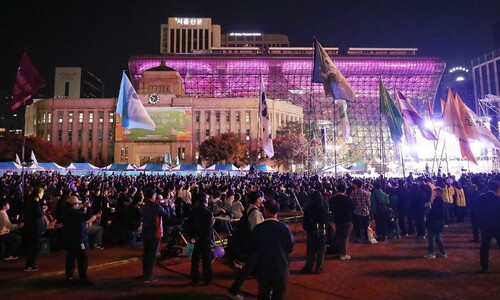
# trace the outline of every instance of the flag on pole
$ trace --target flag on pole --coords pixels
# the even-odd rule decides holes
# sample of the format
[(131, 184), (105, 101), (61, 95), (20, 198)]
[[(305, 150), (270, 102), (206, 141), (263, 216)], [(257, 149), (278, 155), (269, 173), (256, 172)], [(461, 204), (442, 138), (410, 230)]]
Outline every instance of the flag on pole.
[(116, 113), (120, 114), (122, 119), (122, 128), (139, 128), (153, 131), (156, 127), (153, 121), (145, 109), (134, 88), (125, 73), (123, 72), (116, 109)]
[(12, 96), (11, 109), (15, 110), (30, 98), (32, 95), (34, 93), (45, 86), (45, 81), (39, 74), (32, 64), (27, 52), (26, 50), (22, 56), (19, 67), (17, 73)]
[(180, 163), (178, 155), (175, 157), (175, 165), (179, 165)]
[(38, 162), (33, 150), (31, 152), (31, 157), (30, 157), (33, 163), (34, 168), (35, 167), (38, 167)]
[(265, 89), (262, 75), (260, 75), (260, 82), (259, 105), (259, 116), (261, 120), (262, 132), (261, 141), (262, 139), (262, 148), (268, 157), (271, 158), (274, 156), (274, 151), (273, 142), (271, 138), (272, 133), (271, 128), (270, 119), (269, 115), (267, 102)]
[(352, 139), (350, 135), (350, 126), (347, 114), (347, 101), (342, 99), (340, 100), (335, 100), (335, 103), (339, 105), (339, 120), (340, 130), (342, 135), (347, 143), (352, 143)]
[(15, 162), (19, 165), (21, 165), (21, 161), (17, 153), (16, 152)]
[(471, 117), (472, 121), (477, 128), (479, 133), (479, 137), (480, 141), (489, 144), (489, 146), (497, 149), (500, 150), (500, 143), (496, 137), (493, 134), (486, 126), (484, 123), (469, 107), (465, 106), (468, 112)]
[(314, 61), (312, 78), (312, 82), (319, 83), (323, 83), (326, 96), (331, 96), (335, 99), (342, 99), (348, 101), (355, 101), (356, 96), (350, 85), (324, 49), (316, 39), (314, 39)]
[(462, 157), (477, 165), (477, 162), (474, 156), (470, 147), (470, 143), (468, 138), (463, 124), (459, 114), (457, 105), (456, 104), (456, 100), (453, 96), (451, 89), (448, 89), (448, 94), (446, 102), (443, 111), (443, 123), (442, 130), (446, 131), (456, 136), (459, 141), (460, 148)]
[(424, 120), (416, 110), (414, 107), (399, 90), (396, 90), (396, 98), (402, 113), (408, 124), (417, 126), (423, 137), (428, 140), (438, 140), (434, 133), (430, 129), (426, 128)]
[(480, 135), (479, 130), (474, 121), (466, 106), (461, 98), (457, 92), (455, 95), (456, 104), (458, 109), (459, 115), (465, 130), (466, 134), (469, 139), (472, 139), (478, 141), (480, 140)]
[(403, 118), (387, 90), (384, 86), (381, 77), (379, 80), (380, 107), (380, 113), (386, 117), (387, 122), (390, 132), (392, 140), (396, 143), (401, 141), (403, 134), (402, 128)]
[(167, 163), (170, 165), (172, 165), (172, 156), (170, 152), (169, 151), (167, 159)]
[[(412, 133), (408, 123), (408, 120), (403, 116), (403, 131), (405, 138), (406, 144), (408, 151), (409, 155), (417, 162), (419, 161), (418, 155), (416, 150), (417, 146), (415, 138)], [(402, 94), (400, 94), (400, 92), (395, 89), (395, 93), (396, 101), (401, 112), (402, 111), (403, 111), (401, 98)]]

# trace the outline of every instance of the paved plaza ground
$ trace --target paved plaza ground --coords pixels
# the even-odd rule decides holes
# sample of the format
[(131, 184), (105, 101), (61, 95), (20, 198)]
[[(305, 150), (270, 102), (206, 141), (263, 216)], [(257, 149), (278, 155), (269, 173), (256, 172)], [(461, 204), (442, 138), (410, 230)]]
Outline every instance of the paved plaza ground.
[[(444, 240), (449, 258), (425, 259), (427, 241), (410, 237), (373, 244), (349, 244), (348, 253), (353, 257), (349, 262), (327, 257), (323, 273), (318, 275), (304, 275), (300, 273), (305, 257), (305, 236), (299, 224), (290, 224), (297, 242), (291, 258), (290, 267), (291, 272), (287, 294), (287, 299), (474, 299), (500, 299), (500, 251), (495, 243), (491, 251), (489, 274), (479, 274), (479, 243), (471, 243), (470, 224), (452, 224), (444, 231)], [(151, 299), (158, 296), (164, 299), (228, 299), (227, 291), (237, 272), (226, 259), (214, 260), (213, 265), (214, 281), (207, 286), (191, 286), (189, 277), (190, 263), (186, 257), (182, 256), (160, 261), (154, 272), (159, 281), (147, 284), (135, 279), (141, 272), (141, 247), (115, 246), (101, 250), (93, 249), (89, 251), (89, 277), (95, 284), (90, 287), (69, 286), (65, 283), (64, 276), (65, 251), (59, 251), (49, 254), (41, 254), (37, 262), (40, 268), (39, 272), (23, 272), (24, 260), (10, 261), (0, 261), (0, 298), (4, 300), (19, 299)], [(244, 283), (242, 295), (247, 299), (257, 299), (257, 283), (255, 279), (249, 279)]]

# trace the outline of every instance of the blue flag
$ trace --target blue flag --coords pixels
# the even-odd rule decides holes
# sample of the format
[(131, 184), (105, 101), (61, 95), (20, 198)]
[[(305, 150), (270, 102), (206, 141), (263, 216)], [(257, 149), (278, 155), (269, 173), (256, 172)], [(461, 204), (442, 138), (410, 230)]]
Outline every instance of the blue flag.
[(335, 99), (340, 99), (350, 101), (355, 101), (356, 96), (350, 85), (324, 49), (317, 40), (314, 40), (314, 62), (312, 78), (312, 82), (319, 83), (323, 83), (324, 89), (327, 96), (331, 95)]
[(116, 113), (120, 114), (122, 119), (122, 128), (126, 128), (128, 129), (135, 128), (139, 128), (153, 131), (156, 127), (153, 121), (145, 109), (135, 90), (127, 76), (126, 76), (124, 71), (123, 74), (119, 92), (118, 100), (116, 109)]

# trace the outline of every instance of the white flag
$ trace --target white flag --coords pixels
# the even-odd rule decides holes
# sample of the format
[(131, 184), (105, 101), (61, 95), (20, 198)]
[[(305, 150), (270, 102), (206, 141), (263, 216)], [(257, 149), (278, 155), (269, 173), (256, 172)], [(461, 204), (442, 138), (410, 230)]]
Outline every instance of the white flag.
[(260, 77), (260, 83), (259, 106), (259, 118), (261, 119), (262, 133), (262, 148), (268, 157), (271, 158), (274, 156), (274, 150), (273, 143), (271, 138), (271, 134), (272, 134), (270, 121), (264, 84), (262, 74)]
[(15, 162), (19, 165), (21, 165), (21, 162), (19, 157), (17, 153), (16, 154)]
[(38, 166), (38, 162), (34, 153), (32, 149), (31, 154), (31, 159), (33, 162), (33, 166), (36, 167)]
[(335, 103), (339, 105), (339, 119), (340, 131), (342, 135), (347, 143), (352, 143), (352, 139), (350, 135), (350, 126), (347, 114), (347, 101), (342, 99), (338, 100), (335, 100)]
[(127, 76), (126, 76), (124, 71), (123, 74), (119, 92), (118, 100), (116, 109), (116, 113), (120, 114), (122, 118), (122, 128), (139, 128), (153, 131), (156, 128), (155, 124), (145, 109), (135, 90)]

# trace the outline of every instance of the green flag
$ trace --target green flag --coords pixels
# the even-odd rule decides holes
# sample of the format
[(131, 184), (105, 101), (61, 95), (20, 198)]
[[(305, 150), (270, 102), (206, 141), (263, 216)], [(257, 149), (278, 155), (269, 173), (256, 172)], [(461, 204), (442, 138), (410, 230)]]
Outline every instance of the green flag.
[(387, 90), (382, 83), (382, 79), (380, 77), (379, 81), (380, 103), (380, 113), (385, 116), (388, 124), (392, 140), (396, 143), (401, 141), (403, 134), (402, 126), (403, 118), (400, 112), (391, 97)]

